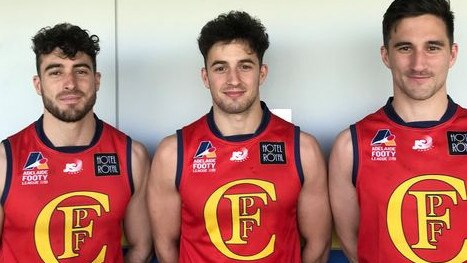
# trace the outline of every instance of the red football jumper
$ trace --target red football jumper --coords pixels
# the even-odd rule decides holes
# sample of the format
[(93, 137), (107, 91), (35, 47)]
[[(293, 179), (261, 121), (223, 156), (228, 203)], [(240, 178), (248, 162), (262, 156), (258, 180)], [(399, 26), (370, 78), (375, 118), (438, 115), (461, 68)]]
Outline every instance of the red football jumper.
[(132, 192), (131, 165), (131, 139), (121, 132), (96, 118), (97, 126), (96, 133), (90, 146), (76, 147), (54, 147), (43, 132), (42, 118), (23, 130), (3, 141), (7, 155), (7, 176), (2, 198), (4, 213), (4, 220), (0, 251), (0, 262), (123, 262), (121, 242), (123, 217)]
[(452, 262), (458, 263), (467, 261), (467, 198), (466, 194), (467, 172), (467, 111), (456, 104), (449, 98), (448, 109), (440, 121), (406, 123), (397, 115), (392, 107), (390, 99), (385, 107), (368, 116), (351, 127), (354, 146), (354, 160), (356, 176), (356, 185), (360, 210), (360, 218), (358, 242), (358, 258), (360, 263), (397, 262)]
[(177, 177), (177, 182), (182, 202), (182, 214), (179, 263), (216, 262), (286, 262), (290, 263), (301, 262), (300, 253), (300, 239), (297, 223), (297, 204), (303, 176), (299, 155), (299, 128), (271, 114), (263, 102), (264, 117), (261, 124), (255, 134), (223, 137), (215, 125), (212, 111), (197, 121), (177, 131), (179, 147)]

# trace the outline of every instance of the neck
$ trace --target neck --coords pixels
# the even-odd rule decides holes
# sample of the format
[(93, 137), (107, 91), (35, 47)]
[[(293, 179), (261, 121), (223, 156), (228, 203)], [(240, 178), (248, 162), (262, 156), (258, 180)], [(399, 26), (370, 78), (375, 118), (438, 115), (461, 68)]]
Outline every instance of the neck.
[(53, 116), (49, 112), (45, 111), (44, 113), (43, 124), (44, 133), (50, 141), (55, 147), (78, 146), (86, 146), (90, 144), (94, 136), (96, 129), (96, 121), (92, 111), (87, 114), (84, 118), (76, 122), (65, 122), (58, 119)]
[(439, 93), (427, 99), (421, 100), (413, 100), (401, 99), (400, 96), (394, 96), (394, 99), (392, 103), (393, 107), (396, 112), (406, 123), (410, 122), (429, 121), (439, 121), (445, 113), (447, 109), (448, 105), (448, 101), (447, 94)]
[(232, 136), (237, 135), (252, 134), (256, 132), (261, 123), (263, 115), (263, 111), (259, 102), (254, 104), (253, 104), (251, 108), (244, 112), (236, 114), (232, 114), (226, 113), (222, 111), (214, 105), (213, 108), (213, 113), (214, 121), (217, 127), (223, 136)]

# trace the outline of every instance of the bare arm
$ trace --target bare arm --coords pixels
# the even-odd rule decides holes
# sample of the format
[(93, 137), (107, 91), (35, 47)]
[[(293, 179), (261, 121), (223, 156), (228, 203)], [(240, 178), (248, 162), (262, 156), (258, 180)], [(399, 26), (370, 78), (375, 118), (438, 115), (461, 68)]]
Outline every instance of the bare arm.
[[(4, 188), (6, 176), (6, 168), (7, 164), (5, 148), (3, 144), (4, 143), (0, 143), (0, 197), (2, 196)], [(0, 237), (2, 236), (3, 228), (4, 213), (2, 204), (0, 204)]]
[(302, 253), (303, 262), (309, 263), (313, 262), (327, 262), (328, 254), (331, 241), (331, 227), (332, 223), (328, 192), (326, 168), (325, 162), (318, 143), (314, 137), (301, 131), (300, 138), (300, 154), (302, 166), (304, 174), (304, 181), (299, 198), (298, 207), (298, 219), (300, 231), (305, 241), (304, 247)]
[(155, 242), (155, 246), (156, 254), (160, 263), (177, 263), (179, 254), (179, 246), (181, 215), (181, 200), (177, 189), (175, 183), (177, 160), (177, 137), (174, 135), (166, 138), (161, 142), (153, 159), (148, 185), (148, 203), (152, 229), (152, 235)]
[(151, 254), (152, 246), (149, 221), (145, 197), (146, 193), (147, 176), (149, 171), (149, 159), (148, 154), (144, 146), (140, 143), (136, 141), (132, 141), (132, 170), (134, 186), (135, 190), (126, 210), (124, 227), (125, 235), (129, 244), (129, 249), (125, 257), (125, 262), (137, 263), (142, 262), (149, 262)]
[(332, 211), (337, 234), (341, 242), (342, 247), (346, 255), (351, 262), (358, 262), (357, 257), (357, 244), (359, 217), (359, 209), (356, 190), (352, 182), (353, 156), (353, 148), (350, 130), (348, 129), (339, 134), (332, 149), (329, 162), (329, 187)]

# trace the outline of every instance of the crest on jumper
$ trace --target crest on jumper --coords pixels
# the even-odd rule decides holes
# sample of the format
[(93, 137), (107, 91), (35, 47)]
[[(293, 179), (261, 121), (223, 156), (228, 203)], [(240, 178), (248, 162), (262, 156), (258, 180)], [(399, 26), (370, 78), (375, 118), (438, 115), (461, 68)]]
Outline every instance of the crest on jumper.
[(414, 142), (414, 144), (412, 147), (413, 150), (420, 151), (427, 151), (433, 148), (433, 138), (427, 135), (420, 139), (416, 139)]
[(396, 140), (395, 142), (396, 136), (388, 129), (379, 129), (376, 133), (372, 140), (370, 145), (372, 148), (371, 156), (371, 160), (376, 161), (396, 161)]
[(216, 149), (210, 141), (202, 141), (199, 145), (198, 149), (194, 157), (195, 158), (204, 158), (202, 157), (209, 158), (216, 158)]
[(21, 185), (31, 185), (48, 184), (48, 173), (49, 167), (47, 163), (48, 159), (44, 157), (41, 152), (30, 152), (26, 161), (23, 167), (22, 181)]
[(230, 161), (238, 162), (242, 162), (246, 160), (248, 157), (248, 149), (244, 147), (241, 150), (237, 151), (233, 151), (231, 157), (230, 156)]
[(43, 156), (41, 152), (30, 152), (27, 160), (24, 166), (23, 170), (35, 170), (33, 169), (40, 170), (44, 170), (49, 169), (48, 165), (47, 164), (48, 159)]
[(193, 158), (194, 158), (192, 168), (194, 173), (198, 173), (215, 172), (216, 170), (216, 147), (210, 142), (212, 141), (201, 141), (195, 154)]
[(63, 170), (64, 173), (71, 174), (76, 174), (81, 172), (83, 168), (83, 164), (82, 160), (78, 159), (77, 158), (74, 162), (68, 163), (65, 164), (65, 168)]

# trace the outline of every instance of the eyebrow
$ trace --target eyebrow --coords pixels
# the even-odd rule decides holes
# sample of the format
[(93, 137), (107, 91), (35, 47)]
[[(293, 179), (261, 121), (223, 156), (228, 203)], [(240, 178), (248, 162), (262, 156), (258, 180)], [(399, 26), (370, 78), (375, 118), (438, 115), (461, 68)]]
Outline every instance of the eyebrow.
[(257, 64), (251, 59), (244, 59), (239, 61), (241, 63), (246, 63)]
[[(444, 46), (446, 45), (445, 41), (434, 40), (426, 42), (430, 45)], [(394, 46), (395, 48), (403, 46), (412, 45), (412, 43), (410, 42), (397, 42), (399, 43), (395, 43)]]
[(52, 63), (54, 64), (50, 64), (45, 67), (44, 71), (47, 71), (52, 69), (57, 68), (63, 67), (63, 65), (58, 63)]
[[(45, 71), (47, 71), (56, 68), (62, 68), (64, 67), (63, 64), (57, 63), (54, 63), (47, 65), (44, 70)], [(77, 68), (84, 67), (89, 69), (92, 70), (91, 66), (86, 63), (81, 63), (73, 65), (73, 68)]]
[[(227, 61), (221, 60), (216, 60), (212, 62), (210, 66), (211, 67), (218, 65), (223, 65), (228, 64)], [(251, 59), (243, 59), (239, 61), (239, 64), (246, 63), (257, 64)]]
[(216, 60), (212, 62), (210, 66), (211, 67), (218, 65), (224, 65), (228, 63), (225, 61), (220, 60)]
[(433, 45), (444, 46), (446, 45), (445, 41), (428, 41), (428, 44)]

